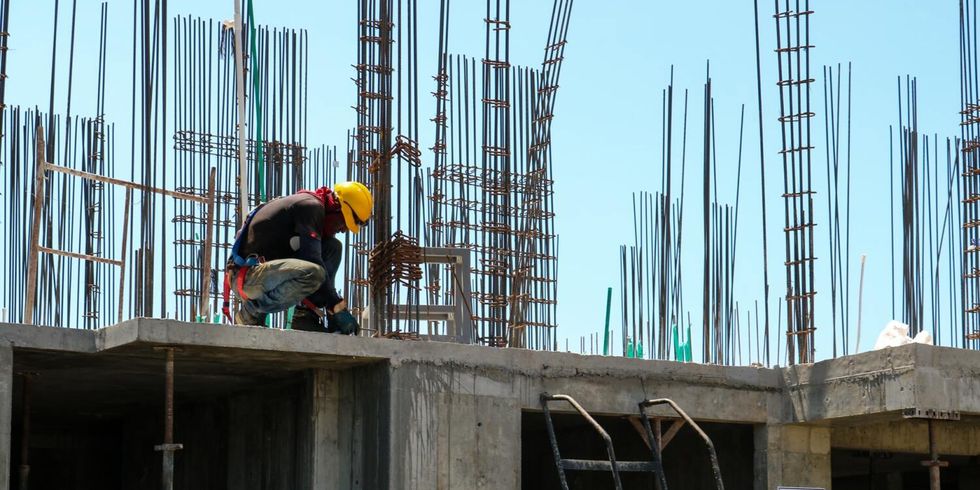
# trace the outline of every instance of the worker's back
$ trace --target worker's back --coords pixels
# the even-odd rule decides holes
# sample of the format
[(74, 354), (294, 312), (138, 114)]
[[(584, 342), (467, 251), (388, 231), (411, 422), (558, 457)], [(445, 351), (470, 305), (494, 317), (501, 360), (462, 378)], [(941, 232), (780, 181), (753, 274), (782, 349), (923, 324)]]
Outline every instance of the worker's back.
[(325, 212), (324, 207), (316, 196), (305, 193), (298, 193), (268, 202), (256, 211), (248, 227), (247, 234), (241, 246), (240, 255), (246, 257), (254, 254), (267, 261), (286, 258), (303, 258), (297, 256), (301, 234), (305, 236), (314, 234), (313, 238), (319, 238), (322, 233)]

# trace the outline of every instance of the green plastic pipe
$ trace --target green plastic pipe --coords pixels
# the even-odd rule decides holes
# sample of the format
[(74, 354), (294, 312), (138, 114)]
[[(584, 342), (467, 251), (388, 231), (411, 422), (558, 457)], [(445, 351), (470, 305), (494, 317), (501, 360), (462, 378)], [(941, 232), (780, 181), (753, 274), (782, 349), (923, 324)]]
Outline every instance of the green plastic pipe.
[(603, 342), (603, 355), (609, 355), (609, 338), (610, 330), (609, 332), (610, 317), (611, 303), (612, 289), (610, 286), (607, 290), (607, 297), (605, 317), (604, 337)]
[(248, 0), (247, 12), (250, 35), (249, 34), (251, 66), (253, 83), (253, 98), (256, 116), (255, 132), (256, 158), (257, 172), (259, 187), (259, 202), (262, 203), (266, 202), (267, 198), (265, 187), (265, 171), (262, 132), (262, 118), (263, 114), (262, 109), (260, 91), (260, 82), (258, 66), (258, 60), (256, 44), (256, 33), (252, 0)]
[[(253, 4), (252, 0), (248, 0), (247, 11), (249, 29), (250, 61), (253, 88), (252, 97), (254, 104), (255, 116), (255, 130), (256, 162), (259, 198), (259, 203), (267, 202), (267, 195), (265, 185), (264, 144), (262, 131), (263, 125), (263, 115), (260, 90), (260, 81), (256, 41), (256, 33)], [(284, 329), (290, 329), (295, 310), (295, 305), (287, 310)], [(265, 327), (271, 327), (271, 316), (266, 316)]]
[(684, 347), (685, 354), (684, 359), (685, 362), (692, 362), (692, 350), (691, 331), (691, 327), (688, 323), (686, 334), (686, 339)]

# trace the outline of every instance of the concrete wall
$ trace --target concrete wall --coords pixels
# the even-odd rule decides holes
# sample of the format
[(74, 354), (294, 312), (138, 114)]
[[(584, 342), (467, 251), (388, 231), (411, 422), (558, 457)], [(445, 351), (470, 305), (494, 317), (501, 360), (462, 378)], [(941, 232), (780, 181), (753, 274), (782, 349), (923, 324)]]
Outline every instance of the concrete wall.
[(422, 490), (459, 488), (512, 489), (520, 487), (520, 403), (513, 376), (501, 371), (496, 372), (418, 363), (405, 363), (391, 370), (391, 408), (393, 435), (391, 443), (391, 488), (415, 489)]
[[(557, 366), (526, 370), (510, 369), (475, 362), (446, 358), (426, 361), (402, 361), (391, 365), (391, 407), (393, 431), (391, 445), (391, 481), (397, 488), (416, 489), (480, 488), (493, 489), (515, 489), (521, 486), (521, 418), (523, 410), (540, 410), (540, 393), (545, 392), (571, 394), (593, 415), (637, 415), (637, 402), (647, 398), (670, 397), (699, 419), (765, 423), (769, 417), (767, 399), (778, 396), (777, 389), (762, 387), (734, 387), (722, 382), (715, 366), (685, 366), (693, 375), (684, 382), (676, 372), (651, 370), (648, 362), (638, 361), (631, 365), (602, 371), (603, 375), (591, 374), (590, 370), (600, 371), (595, 365), (606, 361), (595, 358), (584, 358), (574, 369)], [(555, 404), (557, 412), (568, 411), (571, 407)]]
[(311, 476), (308, 485), (299, 488), (349, 490), (389, 488), (389, 446), (393, 429), (390, 412), (390, 380), (387, 365), (380, 364), (344, 370), (315, 370), (311, 377), (311, 394), (312, 410), (310, 414), (312, 438), (308, 447), (309, 453), (300, 466)]
[(0, 490), (8, 490), (10, 478), (11, 434), (12, 399), (13, 393), (13, 353), (11, 343), (0, 341)]

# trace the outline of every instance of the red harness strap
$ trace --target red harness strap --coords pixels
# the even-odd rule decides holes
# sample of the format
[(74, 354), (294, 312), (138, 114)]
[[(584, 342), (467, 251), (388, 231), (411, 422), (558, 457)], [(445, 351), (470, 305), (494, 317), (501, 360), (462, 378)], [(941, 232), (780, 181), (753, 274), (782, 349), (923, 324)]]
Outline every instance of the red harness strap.
[[(222, 293), (223, 303), (222, 312), (229, 323), (234, 323), (234, 319), (231, 315), (230, 306), (231, 276), (230, 270), (225, 270), (223, 291)], [(246, 276), (249, 268), (248, 266), (242, 266), (238, 268), (236, 280), (236, 291), (239, 297), (243, 301), (248, 301), (249, 299), (243, 290), (244, 282)]]
[(323, 313), (320, 310), (313, 302), (307, 298), (303, 299), (300, 305), (305, 307), (318, 315), (318, 316), (323, 317)]
[(236, 283), (236, 291), (242, 301), (248, 301), (249, 299), (245, 293), (243, 289), (244, 283), (245, 278), (248, 271), (249, 267), (241, 267), (238, 273)]

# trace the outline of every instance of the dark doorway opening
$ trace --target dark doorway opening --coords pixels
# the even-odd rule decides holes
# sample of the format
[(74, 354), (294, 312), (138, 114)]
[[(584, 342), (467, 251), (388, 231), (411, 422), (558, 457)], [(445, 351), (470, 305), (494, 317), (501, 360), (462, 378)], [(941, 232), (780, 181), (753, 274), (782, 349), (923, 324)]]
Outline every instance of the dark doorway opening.
[[(929, 471), (921, 462), (930, 458), (926, 454), (899, 453), (842, 449), (833, 449), (831, 454), (832, 458), (832, 481), (834, 490), (930, 490)], [(950, 466), (941, 470), (941, 485), (944, 490), (963, 490), (980, 488), (980, 461), (977, 456), (940, 456), (940, 460), (949, 462)]]
[[(711, 475), (709, 459), (704, 443), (690, 427), (683, 427), (666, 447), (663, 453), (665, 471), (670, 490), (711, 490), (715, 488)], [(741, 424), (698, 423), (713, 441), (719, 460), (725, 488), (752, 488), (754, 451), (753, 426)], [(549, 441), (543, 412), (524, 412), (522, 416), (522, 489), (560, 490), (558, 475)], [(607, 460), (604, 444), (591, 426), (579, 415), (552, 412), (558, 446), (563, 458), (590, 459)], [(594, 416), (612, 438), (618, 461), (650, 461), (651, 453), (638, 432), (625, 416)], [(607, 472), (570, 472), (565, 473), (570, 489), (614, 489), (612, 474)], [(653, 477), (645, 473), (621, 473), (623, 489), (653, 489)], [(665, 423), (664, 432), (671, 424)]]

